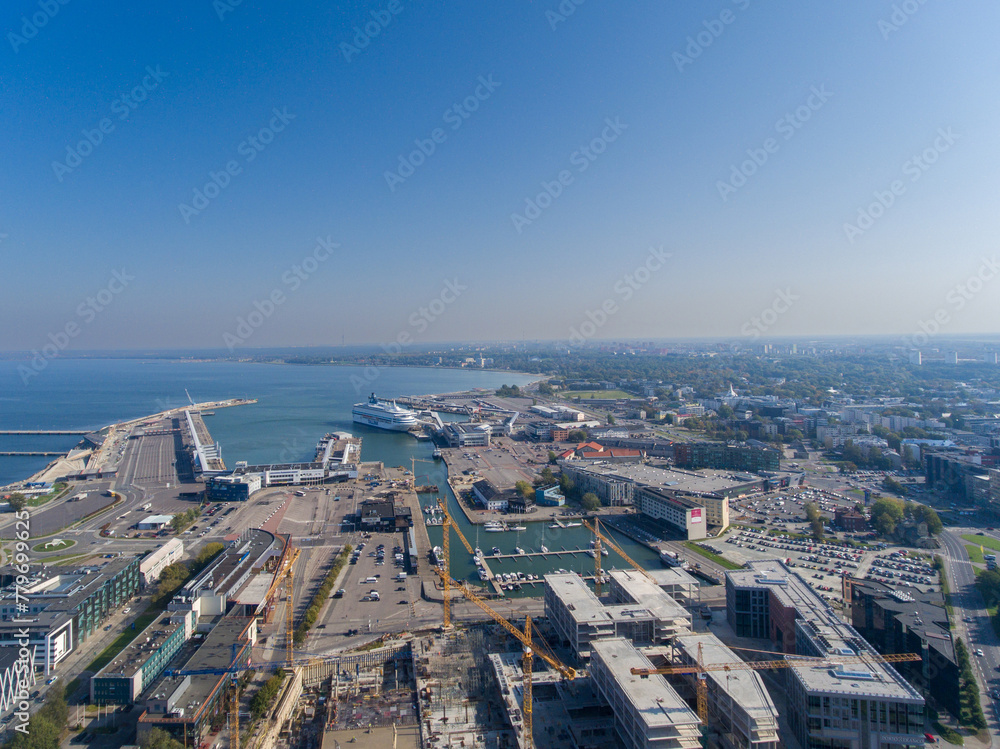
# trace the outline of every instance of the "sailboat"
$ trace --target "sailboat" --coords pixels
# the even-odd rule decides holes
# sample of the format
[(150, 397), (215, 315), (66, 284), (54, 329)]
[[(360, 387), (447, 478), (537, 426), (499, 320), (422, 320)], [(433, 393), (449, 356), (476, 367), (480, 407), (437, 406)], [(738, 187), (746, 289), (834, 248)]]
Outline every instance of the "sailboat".
[(474, 551), (474, 560), (479, 561), (483, 557), (483, 553), (481, 549), (478, 544), (479, 529), (477, 525), (476, 536), (476, 545)]
[(542, 553), (546, 553), (550, 550), (544, 545), (544, 524), (542, 527), (542, 532), (540, 546), (540, 550)]

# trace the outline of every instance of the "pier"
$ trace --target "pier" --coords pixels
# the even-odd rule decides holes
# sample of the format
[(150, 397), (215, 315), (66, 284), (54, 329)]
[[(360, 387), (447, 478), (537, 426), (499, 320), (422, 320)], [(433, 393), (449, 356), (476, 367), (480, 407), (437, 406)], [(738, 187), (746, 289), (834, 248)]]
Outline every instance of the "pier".
[(0, 456), (14, 456), (18, 457), (39, 456), (62, 456), (66, 454), (65, 452), (41, 451), (0, 451)]
[(546, 552), (537, 551), (535, 552), (527, 552), (523, 554), (502, 554), (496, 555), (490, 554), (488, 555), (484, 554), (483, 559), (501, 560), (506, 559), (514, 559), (538, 557), (546, 558), (550, 556), (568, 555), (585, 554), (593, 549), (575, 549), (573, 550), (562, 549), (558, 550), (550, 550)]
[(92, 432), (85, 430), (0, 430), (0, 435), (86, 435)]

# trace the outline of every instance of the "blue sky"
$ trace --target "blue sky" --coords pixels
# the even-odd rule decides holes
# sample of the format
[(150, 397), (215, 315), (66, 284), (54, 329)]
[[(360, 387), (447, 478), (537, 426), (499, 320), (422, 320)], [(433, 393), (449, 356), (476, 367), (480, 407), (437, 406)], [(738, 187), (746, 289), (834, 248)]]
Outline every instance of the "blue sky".
[[(414, 343), (462, 339), (565, 338), (590, 319), (594, 338), (708, 336), (747, 338), (747, 323), (772, 308), (765, 335), (909, 334), (944, 308), (947, 333), (995, 332), (1000, 293), (991, 264), (997, 250), (998, 84), (997, 5), (989, 2), (845, 0), (839, 3), (746, 0), (705, 2), (518, 2), (430, 8), (407, 2), (285, 4), (263, 0), (146, 4), (10, 1), (0, 12), (0, 101), (6, 125), (0, 152), (1, 349), (38, 349), (67, 330), (70, 348), (235, 347), (386, 342), (407, 334)], [(546, 186), (556, 195), (534, 214), (528, 205)], [(668, 260), (644, 267), (653, 246), (671, 254)], [(364, 25), (378, 34), (351, 49)], [(978, 274), (974, 292), (954, 292)]]

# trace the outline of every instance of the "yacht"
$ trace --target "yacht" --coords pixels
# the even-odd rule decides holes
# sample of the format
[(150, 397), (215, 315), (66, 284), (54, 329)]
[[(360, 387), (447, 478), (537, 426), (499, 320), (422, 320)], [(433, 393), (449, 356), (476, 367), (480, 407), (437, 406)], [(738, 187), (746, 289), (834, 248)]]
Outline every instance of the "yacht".
[(482, 567), (478, 567), (478, 572), (480, 580), (485, 581), (489, 581), (490, 577), (486, 569)]
[(435, 459), (441, 459), (442, 457), (442, 453), (440, 449), (439, 448), (435, 448), (431, 456)]
[(523, 555), (526, 554), (525, 550), (520, 547), (515, 547), (515, 553), (519, 555)]
[(368, 401), (354, 405), (352, 413), (354, 422), (377, 428), (393, 431), (407, 431), (419, 424), (415, 412), (397, 405), (394, 401), (379, 400), (372, 392)]
[(527, 530), (526, 526), (520, 525), (514, 526), (508, 526), (506, 530), (512, 531), (519, 532)]
[(502, 523), (495, 521), (488, 521), (483, 527), (484, 532), (502, 532), (506, 530), (506, 527)]
[(501, 550), (497, 546), (493, 546), (491, 551), (492, 555), (496, 556), (501, 554)]

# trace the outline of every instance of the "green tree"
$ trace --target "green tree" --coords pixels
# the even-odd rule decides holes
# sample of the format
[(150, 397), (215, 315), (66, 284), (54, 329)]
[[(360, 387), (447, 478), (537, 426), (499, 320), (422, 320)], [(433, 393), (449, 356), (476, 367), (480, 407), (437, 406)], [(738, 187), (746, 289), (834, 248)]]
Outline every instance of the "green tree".
[(582, 442), (587, 439), (587, 435), (585, 431), (580, 429), (577, 429), (569, 431), (568, 438), (570, 442)]
[(538, 392), (543, 395), (553, 395), (555, 391), (551, 384), (550, 385), (548, 381), (539, 383), (538, 388)]
[(560, 489), (564, 496), (568, 496), (575, 491), (575, 482), (566, 474), (564, 473), (560, 475), (559, 483)]
[(516, 491), (525, 499), (529, 499), (534, 496), (534, 488), (526, 481), (521, 480), (521, 481), (516, 482), (515, 487)]
[(158, 728), (154, 728), (147, 734), (146, 738), (140, 745), (142, 749), (183, 749), (183, 744), (175, 739), (167, 732)]
[(547, 458), (549, 465), (553, 465), (557, 464), (558, 455), (554, 451), (550, 450), (548, 452)]
[(11, 507), (14, 512), (19, 512), (25, 508), (27, 504), (27, 499), (23, 494), (15, 492), (7, 497), (8, 501)]
[(616, 425), (616, 421), (613, 415), (609, 414), (607, 416), (607, 421), (606, 419), (607, 424), (612, 426)]
[(888, 497), (883, 497), (878, 499), (873, 503), (871, 511), (871, 521), (876, 530), (881, 534), (887, 536), (892, 534), (904, 516), (904, 504), (899, 500)]
[(825, 536), (823, 519), (818, 506), (815, 502), (807, 502), (804, 507), (806, 514), (807, 520), (810, 524), (813, 536), (815, 540), (822, 542)]
[(718, 416), (723, 419), (729, 419), (733, 417), (735, 413), (732, 407), (727, 404), (722, 404), (717, 410)]
[(545, 466), (536, 478), (534, 482), (536, 486), (548, 486), (554, 483), (556, 479), (550, 467), (549, 466)]
[(943, 524), (935, 510), (929, 506), (921, 505), (919, 511), (922, 516), (923, 521), (927, 523), (929, 533), (936, 535), (940, 533), (943, 529)]
[(586, 492), (581, 499), (581, 505), (584, 510), (591, 512), (598, 510), (601, 506), (601, 502), (597, 495), (591, 492)]

